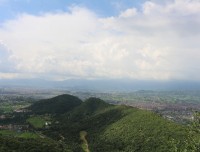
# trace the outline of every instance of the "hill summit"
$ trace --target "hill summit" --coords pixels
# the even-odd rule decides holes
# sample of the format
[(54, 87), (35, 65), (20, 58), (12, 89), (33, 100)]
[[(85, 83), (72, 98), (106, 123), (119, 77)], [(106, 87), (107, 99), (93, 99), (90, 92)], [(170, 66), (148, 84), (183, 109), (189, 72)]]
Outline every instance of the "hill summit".
[(50, 99), (47, 99), (41, 100), (37, 102), (32, 105), (31, 105), (29, 109), (33, 111), (34, 113), (41, 114), (49, 113), (50, 114), (60, 114), (65, 113), (71, 110), (75, 107), (81, 104), (82, 102), (79, 98), (71, 95), (65, 94), (63, 94)]

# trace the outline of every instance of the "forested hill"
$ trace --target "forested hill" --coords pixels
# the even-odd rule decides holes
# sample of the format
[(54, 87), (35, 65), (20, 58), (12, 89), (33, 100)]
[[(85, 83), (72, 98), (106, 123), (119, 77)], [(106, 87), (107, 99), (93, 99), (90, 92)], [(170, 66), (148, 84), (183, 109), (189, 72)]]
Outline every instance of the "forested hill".
[[(90, 98), (83, 102), (76, 97), (69, 95), (62, 95), (53, 98), (40, 101), (35, 103), (28, 108), (32, 110), (31, 116), (26, 116), (29, 118), (46, 118), (48, 115), (48, 121), (52, 122), (48, 126), (39, 128), (33, 127), (34, 131), (39, 131), (41, 136), (46, 137), (41, 140), (50, 139), (61, 144), (66, 151), (77, 152), (120, 152), (185, 152), (183, 151), (192, 152), (200, 152), (200, 134), (198, 129), (194, 127), (195, 128), (180, 125), (165, 119), (158, 115), (152, 112), (127, 106), (111, 105), (98, 98)], [(14, 144), (21, 144), (19, 141)]]
[(75, 107), (81, 104), (82, 102), (79, 98), (71, 95), (64, 94), (59, 96), (53, 97), (55, 98), (41, 100), (33, 104), (29, 109), (33, 111), (34, 113), (41, 114), (49, 113), (54, 114), (60, 114), (65, 113), (71, 110)]

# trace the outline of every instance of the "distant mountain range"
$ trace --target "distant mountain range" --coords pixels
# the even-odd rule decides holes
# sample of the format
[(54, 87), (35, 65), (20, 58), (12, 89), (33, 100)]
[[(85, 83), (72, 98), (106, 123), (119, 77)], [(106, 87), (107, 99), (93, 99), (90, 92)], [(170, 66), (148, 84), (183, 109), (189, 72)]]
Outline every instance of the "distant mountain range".
[(67, 89), (74, 90), (101, 91), (123, 91), (144, 90), (200, 90), (200, 82), (192, 81), (181, 81), (177, 80), (165, 81), (153, 81), (141, 80), (121, 79), (95, 79), (91, 80), (79, 79), (71, 79), (63, 81), (53, 81), (38, 79), (0, 79), (0, 87), (8, 86), (11, 87), (25, 87), (44, 88), (48, 88)]

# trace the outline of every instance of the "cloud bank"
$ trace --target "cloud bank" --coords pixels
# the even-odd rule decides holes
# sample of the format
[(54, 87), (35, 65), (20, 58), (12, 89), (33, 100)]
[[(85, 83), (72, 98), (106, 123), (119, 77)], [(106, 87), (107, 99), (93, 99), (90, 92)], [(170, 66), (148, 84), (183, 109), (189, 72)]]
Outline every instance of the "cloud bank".
[(159, 3), (156, 1), (146, 1), (141, 8), (128, 8), (117, 15), (105, 18), (100, 17), (92, 11), (86, 8), (75, 6), (71, 7), (69, 12), (64, 12), (44, 13), (38, 16), (24, 13), (18, 15), (16, 19), (6, 21), (0, 24), (0, 78), (39, 78), (55, 80), (63, 80), (71, 78), (93, 79), (116, 78), (126, 78), (144, 80), (169, 80), (173, 79), (188, 80), (200, 80), (200, 42), (200, 0), (176, 0), (172, 1), (166, 1)]

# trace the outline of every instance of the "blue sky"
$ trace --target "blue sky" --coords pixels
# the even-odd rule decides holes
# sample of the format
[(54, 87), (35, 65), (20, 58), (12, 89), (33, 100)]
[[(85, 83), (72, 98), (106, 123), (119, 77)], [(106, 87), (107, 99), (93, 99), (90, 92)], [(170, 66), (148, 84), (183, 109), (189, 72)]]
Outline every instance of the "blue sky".
[(104, 0), (22, 0), (0, 0), (0, 79), (27, 79), (38, 78), (48, 80), (64, 80), (73, 78), (82, 79), (119, 79), (154, 80), (193, 80), (200, 81), (200, 45), (199, 41), (200, 37), (200, 0), (112, 0), (108, 1)]
[(16, 17), (16, 14), (24, 13), (35, 14), (33, 15), (38, 15), (45, 12), (66, 11), (68, 11), (68, 7), (75, 5), (77, 5), (81, 7), (85, 7), (92, 10), (101, 16), (109, 16), (116, 15), (121, 11), (127, 9), (125, 8), (134, 7), (138, 7), (138, 9), (144, 0), (108, 0), (58, 0), (0, 0), (0, 12), (1, 16), (0, 17), (1, 21), (8, 19), (12, 19), (12, 18)]

